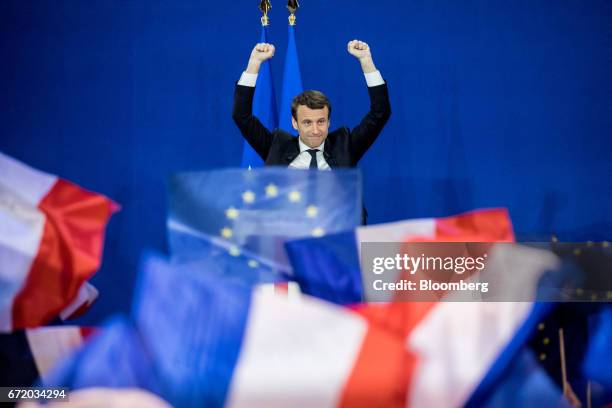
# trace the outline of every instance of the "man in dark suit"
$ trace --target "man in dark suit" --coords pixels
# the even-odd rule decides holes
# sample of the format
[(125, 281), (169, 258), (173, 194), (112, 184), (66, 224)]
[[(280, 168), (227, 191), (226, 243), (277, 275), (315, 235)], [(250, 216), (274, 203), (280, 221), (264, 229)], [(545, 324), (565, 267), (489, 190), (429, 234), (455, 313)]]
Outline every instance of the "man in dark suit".
[(326, 96), (318, 91), (306, 91), (295, 97), (292, 103), (292, 124), (294, 129), (298, 131), (299, 138), (279, 129), (270, 131), (251, 113), (256, 80), (261, 64), (273, 56), (275, 49), (273, 45), (265, 43), (257, 44), (252, 51), (247, 67), (236, 86), (234, 101), (233, 118), (243, 136), (264, 161), (266, 165), (288, 166), (292, 168), (328, 170), (337, 167), (354, 167), (381, 132), (391, 113), (387, 86), (380, 73), (375, 67), (369, 47), (365, 42), (354, 40), (347, 43), (348, 52), (359, 60), (367, 82), (371, 105), (369, 111), (358, 125), (351, 130), (345, 126), (329, 132), (331, 105)]

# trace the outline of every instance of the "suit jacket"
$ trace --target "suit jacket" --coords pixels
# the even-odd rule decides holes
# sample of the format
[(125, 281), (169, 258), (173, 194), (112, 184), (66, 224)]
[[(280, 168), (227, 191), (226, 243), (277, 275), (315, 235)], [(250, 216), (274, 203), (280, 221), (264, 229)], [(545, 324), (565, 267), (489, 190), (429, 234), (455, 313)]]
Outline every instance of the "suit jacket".
[[(370, 99), (370, 110), (356, 127), (351, 130), (345, 126), (328, 133), (326, 140), (323, 154), (325, 159), (331, 168), (340, 167), (354, 167), (377, 138), (390, 116), (391, 110), (386, 82), (385, 84), (367, 88)], [(255, 87), (236, 85), (234, 99), (233, 118), (243, 136), (264, 161), (266, 165), (288, 166), (300, 153), (298, 138), (280, 129), (269, 131), (252, 113), (252, 106)], [(364, 226), (367, 220), (367, 211), (363, 206), (362, 220)]]
[[(377, 138), (388, 119), (391, 112), (387, 87), (386, 83), (381, 85), (368, 88), (371, 105), (369, 111), (358, 125), (351, 130), (345, 126), (329, 132), (326, 140), (323, 154), (330, 167), (354, 167)], [(234, 99), (233, 118), (243, 136), (264, 161), (266, 165), (287, 166), (300, 154), (298, 138), (280, 129), (269, 131), (252, 113), (252, 106), (255, 87), (236, 85)]]

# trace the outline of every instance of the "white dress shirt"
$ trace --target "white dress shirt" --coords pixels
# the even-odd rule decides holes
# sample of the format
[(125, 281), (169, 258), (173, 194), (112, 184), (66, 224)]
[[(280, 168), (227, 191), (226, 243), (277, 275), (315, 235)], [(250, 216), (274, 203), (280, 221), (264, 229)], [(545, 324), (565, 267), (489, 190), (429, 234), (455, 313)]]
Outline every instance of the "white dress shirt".
[[(289, 168), (298, 169), (309, 169), (310, 163), (312, 156), (307, 150), (312, 149), (312, 148), (303, 143), (300, 139), (298, 139), (300, 151), (300, 154), (289, 164)], [(316, 154), (317, 166), (319, 170), (329, 170), (331, 169), (329, 165), (325, 159), (323, 154), (324, 150), (325, 141), (320, 145), (321, 146), (314, 148), (318, 150)]]
[[(299, 141), (300, 154), (289, 164), (289, 168), (300, 169), (308, 169), (309, 167), (312, 155), (306, 150), (312, 149), (300, 140)], [(377, 69), (376, 71), (364, 74), (368, 88), (384, 84), (384, 81), (380, 72)], [(325, 142), (323, 142), (320, 146), (315, 149), (319, 150), (316, 154), (317, 166), (319, 170), (330, 170), (330, 167), (323, 155)], [(245, 72), (243, 72), (238, 82), (238, 85), (253, 87), (255, 87), (258, 75)]]

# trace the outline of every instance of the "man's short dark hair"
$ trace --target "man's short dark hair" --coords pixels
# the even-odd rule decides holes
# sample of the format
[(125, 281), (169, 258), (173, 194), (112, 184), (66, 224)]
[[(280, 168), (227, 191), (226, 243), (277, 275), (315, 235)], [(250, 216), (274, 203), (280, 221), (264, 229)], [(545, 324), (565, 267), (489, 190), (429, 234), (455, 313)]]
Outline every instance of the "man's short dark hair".
[(297, 110), (300, 105), (304, 105), (311, 109), (323, 109), (326, 105), (328, 108), (328, 120), (331, 116), (331, 105), (329, 100), (322, 92), (314, 90), (307, 90), (298, 95), (293, 99), (291, 107), (291, 113), (294, 119), (297, 120)]

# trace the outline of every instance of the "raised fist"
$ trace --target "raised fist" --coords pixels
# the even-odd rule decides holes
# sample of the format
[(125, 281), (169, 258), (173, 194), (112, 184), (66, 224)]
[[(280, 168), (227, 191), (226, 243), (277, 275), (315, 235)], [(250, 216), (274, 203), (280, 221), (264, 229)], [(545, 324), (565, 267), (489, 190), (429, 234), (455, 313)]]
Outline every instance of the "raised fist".
[(261, 63), (273, 57), (275, 51), (275, 47), (271, 44), (265, 43), (258, 43), (254, 47), (250, 56), (250, 59)]
[(353, 40), (348, 43), (347, 48), (348, 46), (348, 52), (352, 55), (361, 60), (365, 58), (371, 58), (370, 48), (367, 43), (357, 40)]

